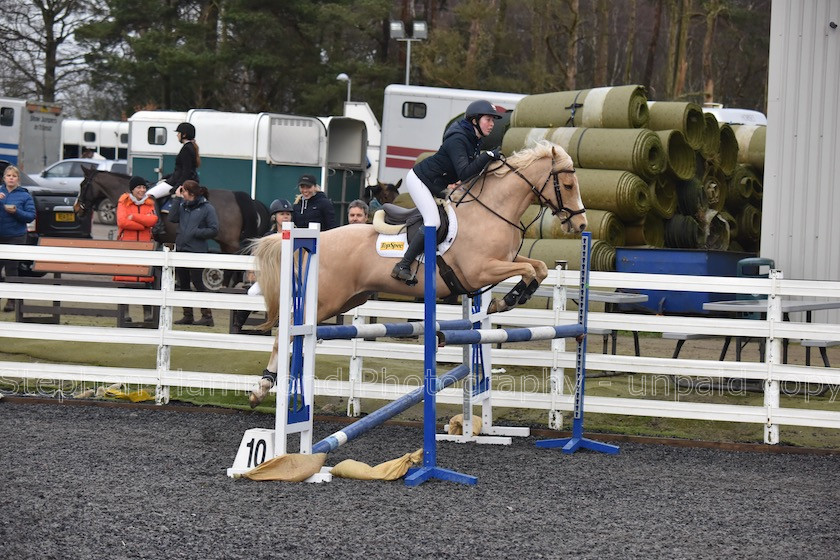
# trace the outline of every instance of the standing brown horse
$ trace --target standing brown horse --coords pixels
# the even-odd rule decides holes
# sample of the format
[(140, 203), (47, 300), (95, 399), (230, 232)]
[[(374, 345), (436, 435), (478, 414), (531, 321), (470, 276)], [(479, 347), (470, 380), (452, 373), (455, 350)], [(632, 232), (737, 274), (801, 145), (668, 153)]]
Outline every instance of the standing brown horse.
[[(449, 197), (460, 202), (455, 209), (458, 225), (457, 238), (442, 258), (452, 269), (463, 287), (472, 292), (518, 275), (522, 277), (522, 286), (531, 293), (548, 274), (544, 262), (517, 255), (524, 232), (520, 220), (528, 206), (535, 201), (563, 219), (563, 228), (568, 232), (585, 230), (587, 222), (571, 157), (559, 146), (544, 141), (516, 153), (475, 182), (472, 187), (462, 187)], [(318, 322), (364, 303), (373, 293), (378, 291), (420, 297), (424, 294), (422, 264), (417, 274), (418, 284), (409, 286), (389, 276), (396, 259), (379, 257), (375, 247), (377, 234), (372, 225), (354, 224), (323, 232), (319, 243), (318, 300)], [(278, 320), (279, 299), (281, 236), (268, 236), (255, 241), (253, 253), (257, 258), (258, 279), (268, 311), (267, 324), (273, 324)], [(519, 293), (512, 297), (494, 299), (490, 305), (490, 312), (506, 311), (526, 299), (530, 295)], [(250, 398), (252, 407), (260, 402), (271, 386), (261, 382)], [(271, 374), (277, 371), (277, 346), (276, 342), (266, 371)], [(450, 289), (439, 276), (437, 283), (438, 298), (451, 295)]]

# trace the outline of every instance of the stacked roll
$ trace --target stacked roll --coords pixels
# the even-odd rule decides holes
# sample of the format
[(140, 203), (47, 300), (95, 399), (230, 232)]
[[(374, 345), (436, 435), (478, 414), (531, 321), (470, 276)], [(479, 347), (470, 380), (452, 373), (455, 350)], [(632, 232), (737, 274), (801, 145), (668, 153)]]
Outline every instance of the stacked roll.
[[(695, 103), (650, 101), (643, 100), (644, 89), (637, 85), (543, 94), (525, 97), (518, 103), (502, 142), (502, 152), (509, 154), (546, 139), (564, 148), (574, 160), (590, 227), (597, 242), (615, 245), (621, 242), (634, 246), (740, 250), (755, 251), (760, 237), (761, 170), (763, 166), (765, 127), (721, 123)], [(560, 230), (558, 218), (544, 215), (532, 223), (537, 214), (536, 209), (529, 209), (527, 236), (532, 239), (564, 241), (567, 236)], [(572, 264), (575, 260), (564, 257), (546, 258), (546, 262), (564, 258)], [(554, 244), (540, 244), (544, 249)]]

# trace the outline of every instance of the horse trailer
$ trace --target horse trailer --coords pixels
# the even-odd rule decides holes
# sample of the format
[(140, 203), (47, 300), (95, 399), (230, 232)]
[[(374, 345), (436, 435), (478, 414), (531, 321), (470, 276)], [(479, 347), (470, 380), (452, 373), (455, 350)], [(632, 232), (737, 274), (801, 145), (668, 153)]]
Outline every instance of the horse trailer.
[(0, 98), (0, 158), (30, 173), (35, 173), (60, 158), (60, 145), (61, 123), (63, 118), (61, 106), (53, 103), (9, 98)]
[(249, 114), (200, 109), (185, 112), (163, 111), (139, 111), (129, 118), (128, 162), (130, 173), (155, 181), (173, 171), (175, 158), (181, 148), (175, 133), (176, 126), (183, 121), (195, 125), (201, 161), (198, 171), (201, 184), (209, 188), (244, 191), (267, 206), (276, 198), (293, 200), (298, 193), (297, 181), (301, 174), (309, 173), (319, 177), (322, 188), (335, 205), (339, 223), (346, 223), (346, 205), (364, 194), (367, 140), (365, 124), (360, 120), (344, 117), (314, 117), (268, 113)]
[[(127, 159), (129, 123), (125, 121), (110, 121), (66, 119), (61, 124), (61, 143), (62, 159), (86, 157), (93, 157), (97, 154), (106, 159)], [(85, 153), (88, 151), (94, 154)]]
[(503, 110), (512, 111), (525, 94), (392, 84), (386, 87), (384, 97), (378, 180), (384, 183), (396, 183), (404, 177), (421, 153), (437, 151), (448, 123), (454, 118), (463, 113), (472, 101), (487, 100)]

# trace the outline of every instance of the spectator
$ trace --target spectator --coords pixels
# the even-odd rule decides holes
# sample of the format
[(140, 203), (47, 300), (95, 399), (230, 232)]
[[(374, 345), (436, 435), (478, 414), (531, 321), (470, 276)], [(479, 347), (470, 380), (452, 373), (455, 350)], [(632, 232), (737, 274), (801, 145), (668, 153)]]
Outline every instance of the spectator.
[[(283, 223), (292, 222), (293, 216), (293, 206), (288, 200), (282, 199), (276, 199), (271, 204), (269, 209), (271, 225), (270, 229), (264, 236), (275, 234), (281, 229)], [(241, 333), (242, 329), (250, 315), (251, 311), (247, 310), (234, 311), (233, 323), (231, 329), (231, 334), (237, 334)], [(249, 270), (246, 274), (245, 284), (254, 284), (254, 272)]]
[(364, 201), (357, 199), (348, 204), (348, 224), (363, 224), (367, 223), (368, 217), (368, 206)]
[[(168, 221), (179, 224), (175, 242), (176, 251), (202, 253), (208, 253), (208, 241), (218, 235), (219, 223), (215, 209), (209, 202), (207, 189), (193, 180), (186, 180), (174, 193), (174, 200)], [(202, 279), (202, 270), (198, 268), (177, 268), (176, 272), (179, 285), (177, 289), (186, 291), (190, 289), (190, 281), (199, 293), (207, 291)], [(183, 318), (174, 324), (188, 325), (214, 326), (211, 309), (201, 308), (202, 318), (194, 322), (193, 308), (183, 307)]]
[[(15, 165), (8, 165), (5, 169), (3, 176), (3, 183), (0, 187), (0, 202), (4, 205), (0, 215), (0, 244), (17, 244), (22, 245), (26, 243), (27, 224), (35, 219), (36, 215), (35, 205), (32, 197), (28, 191), (20, 186), (20, 171)], [(0, 259), (0, 269), (5, 269), (5, 278), (18, 276), (19, 261), (10, 259)], [(8, 312), (14, 310), (14, 299), (8, 299), (3, 311)]]
[(320, 223), (322, 232), (336, 227), (335, 210), (331, 201), (320, 189), (317, 184), (317, 180), (312, 174), (303, 174), (298, 181), (300, 193), (294, 204), (294, 222), (296, 227), (307, 228), (311, 222)]
[[(152, 241), (152, 228), (158, 222), (158, 217), (155, 212), (154, 202), (147, 194), (147, 184), (145, 178), (138, 176), (132, 176), (129, 182), (129, 191), (121, 196), (117, 204), (117, 214), (118, 240), (125, 241)], [(143, 282), (151, 285), (154, 281), (154, 277), (137, 277), (115, 276), (114, 281), (133, 282)], [(153, 321), (152, 306), (144, 305), (144, 322), (149, 322)]]

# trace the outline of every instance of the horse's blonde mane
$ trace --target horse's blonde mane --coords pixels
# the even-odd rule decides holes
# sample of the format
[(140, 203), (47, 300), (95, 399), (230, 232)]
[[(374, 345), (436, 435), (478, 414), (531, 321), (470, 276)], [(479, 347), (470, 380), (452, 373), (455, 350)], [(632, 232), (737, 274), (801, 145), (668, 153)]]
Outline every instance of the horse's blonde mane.
[(505, 175), (511, 171), (511, 167), (520, 169), (525, 168), (532, 164), (536, 161), (545, 157), (552, 157), (552, 148), (555, 150), (561, 167), (572, 167), (573, 163), (569, 155), (562, 147), (547, 140), (539, 140), (533, 147), (525, 148), (515, 152), (510, 156), (505, 159), (509, 165), (502, 165), (492, 171), (493, 174), (500, 177)]

